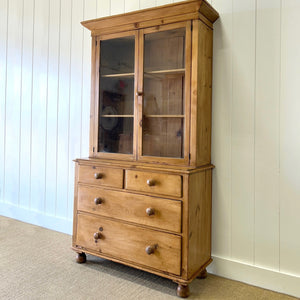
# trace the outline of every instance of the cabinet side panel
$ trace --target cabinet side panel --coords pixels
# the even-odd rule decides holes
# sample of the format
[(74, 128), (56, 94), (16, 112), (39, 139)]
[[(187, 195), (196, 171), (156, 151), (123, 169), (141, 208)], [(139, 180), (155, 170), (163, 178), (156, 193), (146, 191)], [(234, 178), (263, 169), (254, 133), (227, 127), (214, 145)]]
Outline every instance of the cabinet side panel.
[(203, 266), (208, 262), (211, 257), (211, 170), (207, 170), (202, 172), (197, 173), (190, 176), (189, 189), (189, 245), (188, 274), (189, 278)]
[(77, 211), (78, 193), (78, 163), (76, 163), (75, 166), (74, 191), (74, 200), (73, 217), (73, 229), (72, 242), (72, 246), (75, 247), (76, 243), (77, 222)]
[(198, 58), (197, 81), (198, 85), (197, 92), (197, 140), (196, 165), (198, 166), (210, 163), (211, 159), (211, 115), (212, 83), (212, 45), (213, 31), (207, 26), (200, 21), (194, 21), (196, 22), (195, 26), (198, 26), (199, 37), (198, 44)]

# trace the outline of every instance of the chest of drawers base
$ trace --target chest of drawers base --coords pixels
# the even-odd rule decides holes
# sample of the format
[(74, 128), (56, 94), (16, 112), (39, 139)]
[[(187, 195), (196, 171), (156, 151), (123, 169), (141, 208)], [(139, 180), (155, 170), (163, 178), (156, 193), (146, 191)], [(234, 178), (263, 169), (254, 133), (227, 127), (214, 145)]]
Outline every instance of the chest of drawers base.
[(77, 262), (85, 262), (85, 253), (94, 255), (159, 275), (171, 279), (178, 284), (177, 294), (184, 298), (188, 293), (188, 284), (199, 275), (203, 276), (206, 267), (211, 261), (211, 175), (212, 165), (196, 168), (165, 168), (150, 166), (143, 166), (116, 161), (108, 163), (106, 160), (76, 160), (73, 234), (72, 247), (78, 254)]

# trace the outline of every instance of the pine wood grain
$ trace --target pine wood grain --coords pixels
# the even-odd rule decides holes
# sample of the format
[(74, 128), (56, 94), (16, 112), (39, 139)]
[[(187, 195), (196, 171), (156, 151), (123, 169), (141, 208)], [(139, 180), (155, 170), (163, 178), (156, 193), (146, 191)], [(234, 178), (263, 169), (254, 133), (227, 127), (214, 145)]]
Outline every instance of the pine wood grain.
[[(181, 201), (177, 201), (166, 199), (146, 196), (123, 192), (104, 189), (82, 185), (79, 185), (78, 190), (78, 210), (93, 213), (99, 215), (105, 216), (158, 228), (164, 230), (172, 231), (180, 233), (181, 231)], [(94, 201), (95, 198), (101, 198), (102, 202), (101, 204), (96, 205)], [(153, 214), (149, 216), (146, 211), (149, 207), (153, 209)]]
[[(137, 263), (171, 273), (179, 275), (181, 270), (180, 266), (181, 260), (181, 237), (176, 235), (159, 232), (131, 225), (113, 221), (105, 218), (82, 214), (77, 214), (78, 222), (76, 244), (81, 245), (88, 249), (99, 252), (100, 257), (102, 253)], [(146, 248), (150, 246), (155, 246), (156, 248), (152, 254), (146, 254)], [(95, 242), (94, 233), (101, 233), (101, 238)]]
[[(102, 186), (109, 186), (121, 188), (123, 187), (123, 169), (117, 168), (111, 168), (99, 166), (80, 166), (79, 169), (78, 181), (80, 182), (92, 184)], [(96, 179), (94, 174), (100, 174), (101, 178)]]
[[(133, 190), (144, 191), (150, 193), (166, 195), (181, 197), (182, 193), (182, 180), (181, 176), (161, 173), (148, 172), (144, 172), (131, 170), (125, 170), (125, 188), (129, 190)], [(148, 181), (153, 181), (153, 185), (151, 186)]]

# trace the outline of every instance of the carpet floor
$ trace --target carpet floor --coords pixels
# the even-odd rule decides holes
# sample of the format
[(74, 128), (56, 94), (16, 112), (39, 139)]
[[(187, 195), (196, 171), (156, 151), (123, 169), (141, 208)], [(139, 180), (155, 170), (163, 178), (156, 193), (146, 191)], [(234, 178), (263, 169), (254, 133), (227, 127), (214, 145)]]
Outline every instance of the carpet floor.
[[(136, 299), (140, 300), (153, 299), (157, 300), (164, 299), (181, 299), (176, 296), (176, 284), (171, 281), (149, 273), (88, 255), (86, 264), (76, 264), (75, 259), (75, 253), (71, 249), (71, 236), (0, 216), (0, 299), (70, 299), (75, 300), (79, 299), (126, 300)], [(187, 299), (213, 299), (232, 300), (236, 299), (247, 300), (258, 300), (262, 299), (279, 300), (297, 299), (295, 298), (209, 274), (205, 280), (196, 279), (190, 285), (191, 296)]]

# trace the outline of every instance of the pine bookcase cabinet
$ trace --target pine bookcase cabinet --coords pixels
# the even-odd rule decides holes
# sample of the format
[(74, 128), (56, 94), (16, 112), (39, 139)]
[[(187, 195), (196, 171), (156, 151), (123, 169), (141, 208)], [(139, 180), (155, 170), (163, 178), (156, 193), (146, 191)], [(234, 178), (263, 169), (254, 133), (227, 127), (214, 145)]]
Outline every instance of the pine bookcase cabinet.
[(73, 235), (72, 247), (77, 253), (77, 263), (86, 262), (86, 253), (121, 263), (171, 279), (178, 284), (177, 295), (186, 298), (189, 293), (188, 285), (194, 278), (206, 276), (206, 267), (211, 261), (211, 175), (213, 167), (211, 163), (211, 117), (213, 24), (219, 14), (205, 1), (193, 0), (82, 22), (83, 26), (91, 31), (92, 40), (91, 103), (89, 157), (76, 159)]

